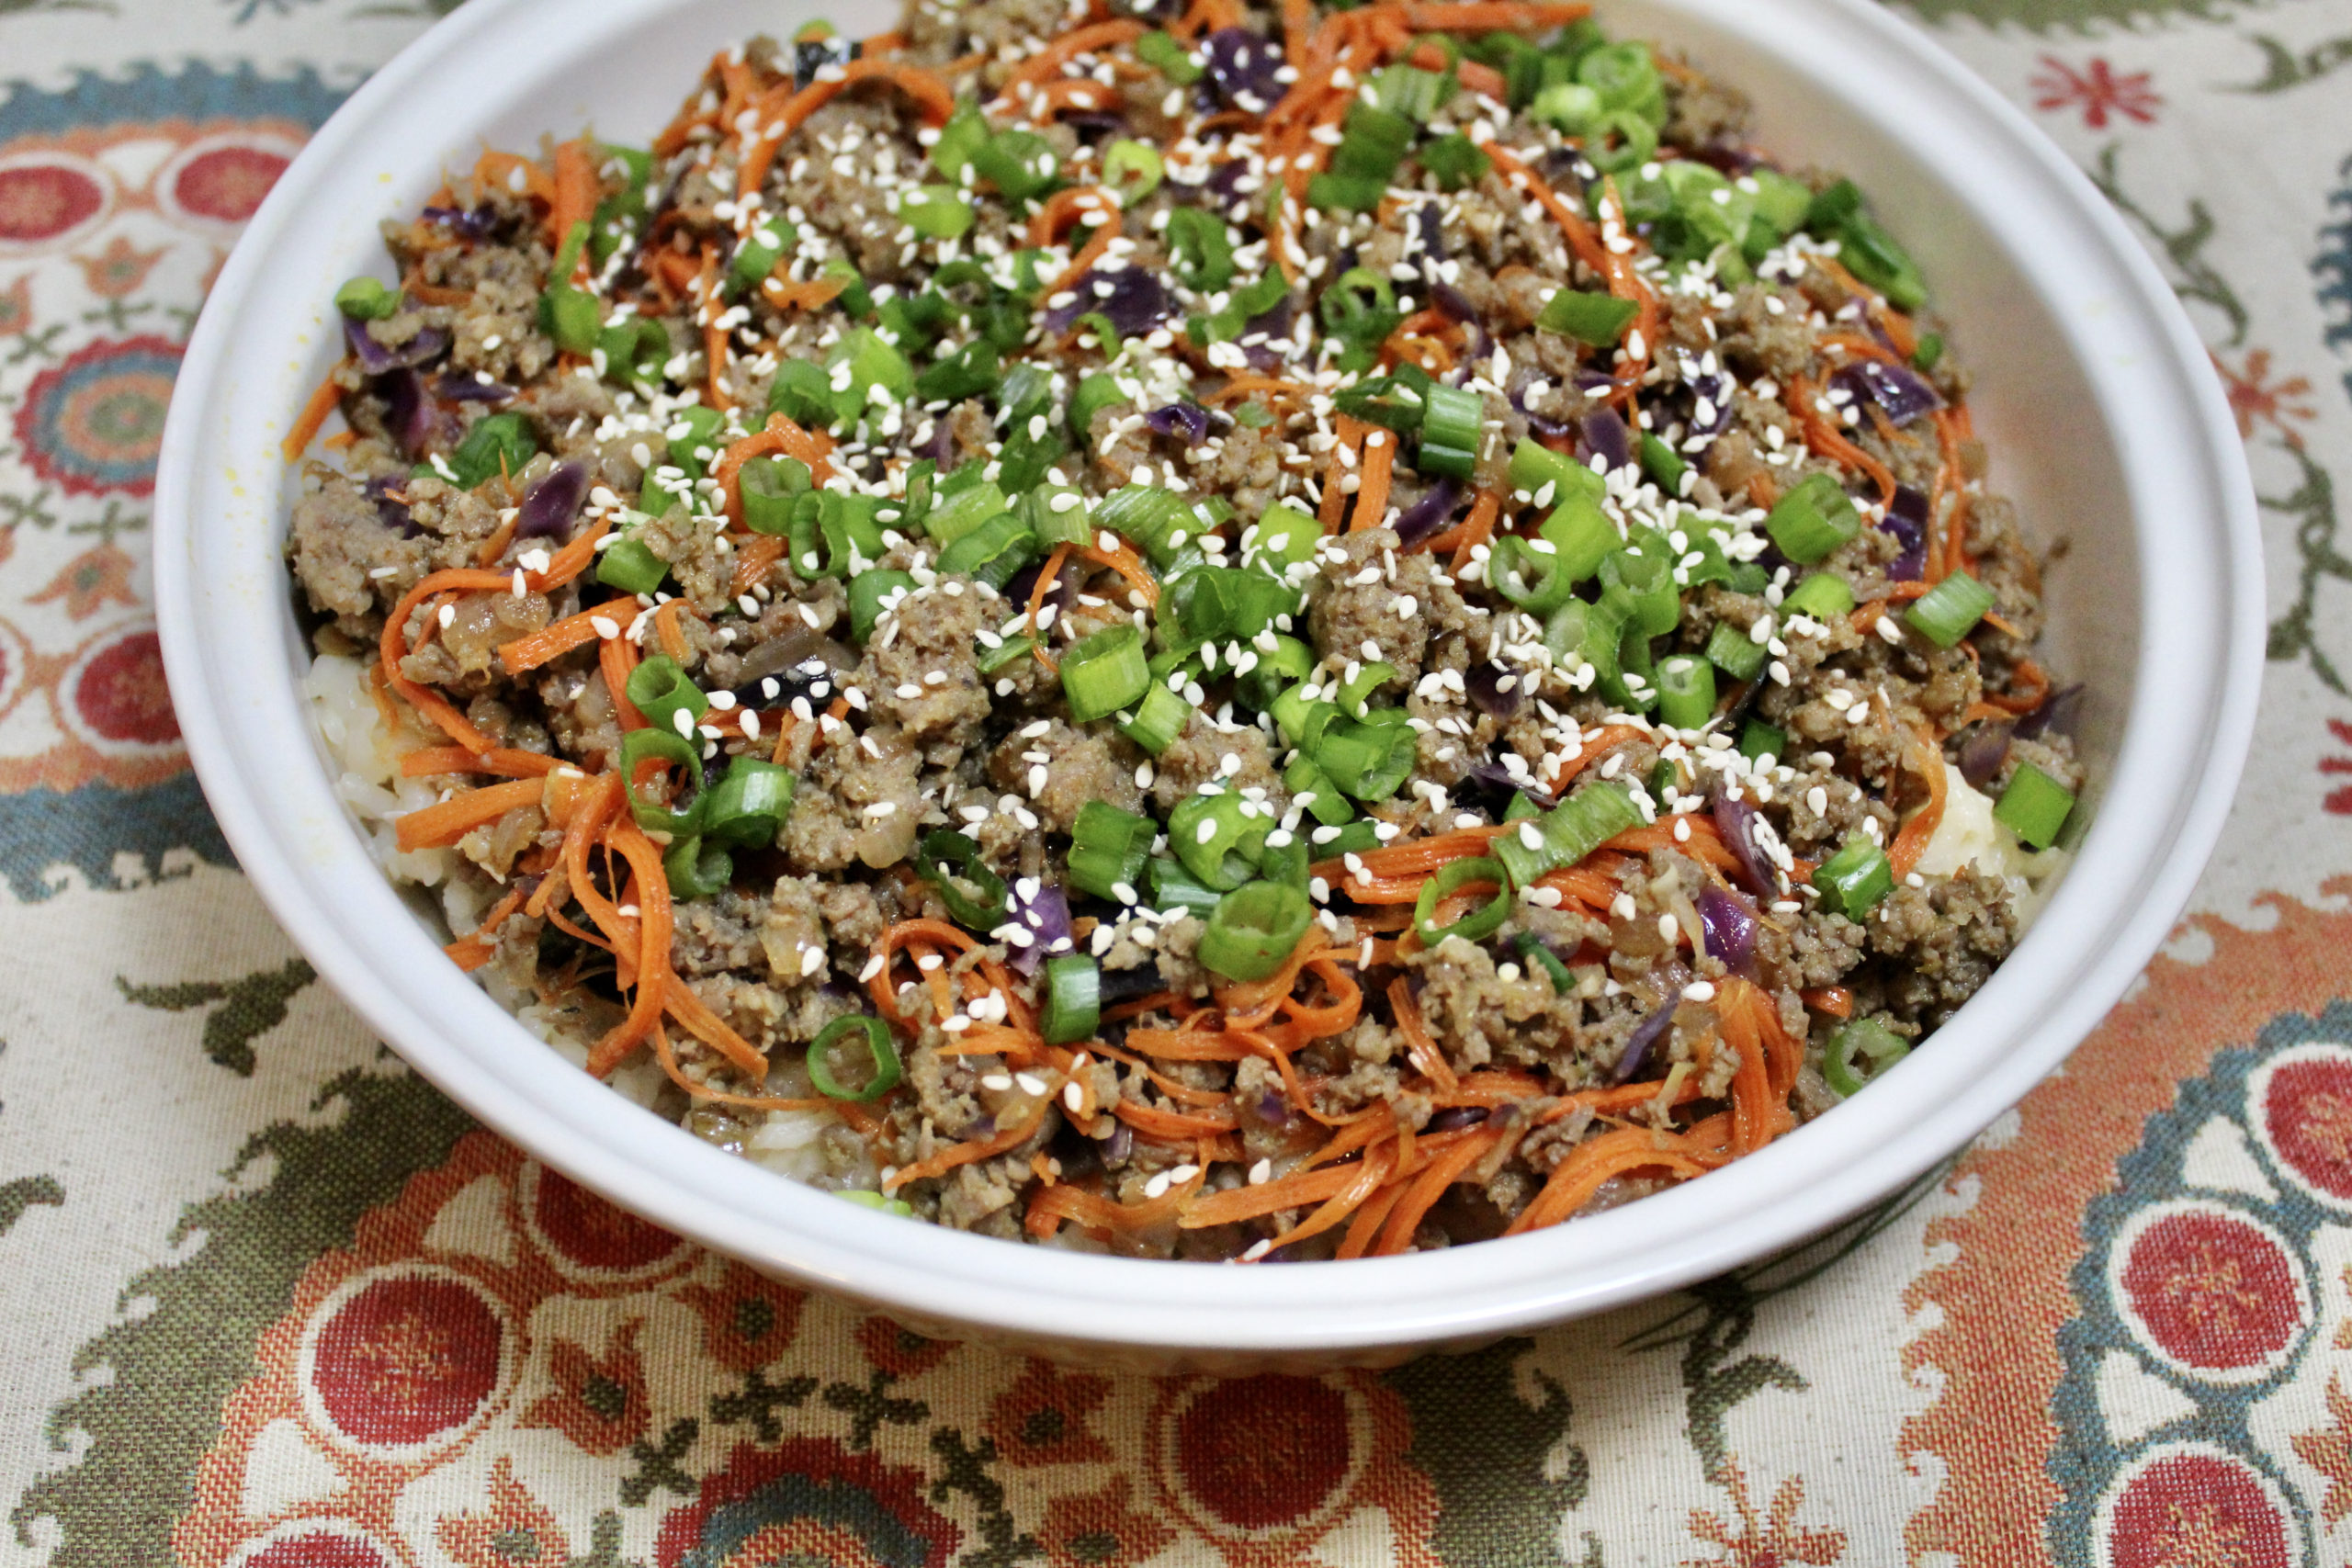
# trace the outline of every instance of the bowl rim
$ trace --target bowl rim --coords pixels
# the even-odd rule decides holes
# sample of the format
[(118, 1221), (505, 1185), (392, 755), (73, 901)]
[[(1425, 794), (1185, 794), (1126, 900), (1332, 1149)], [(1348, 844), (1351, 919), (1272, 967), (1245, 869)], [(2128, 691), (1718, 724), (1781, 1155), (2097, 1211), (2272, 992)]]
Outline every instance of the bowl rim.
[[(2097, 1024), (2170, 931), (2219, 837), (2251, 739), (2262, 667), (2263, 582), (2254, 495), (2233, 419), (2184, 311), (2139, 243), (2075, 165), (2018, 111), (1925, 36), (1866, 0), (1647, 0), (1749, 42), (1781, 66), (1814, 79), (1866, 56), (1882, 93), (1911, 89), (1917, 120), (1887, 133), (1950, 180), (1953, 156), (1932, 140), (1957, 123), (1974, 132), (1981, 186), (1997, 168), (2012, 209), (2031, 209), (2098, 277), (2098, 324), (2061, 314), (2096, 392), (2114, 392), (2120, 372), (2082, 355), (2087, 340), (2142, 350), (2137, 393), (2169, 414), (2157, 436), (2116, 424), (2142, 580), (2138, 664), (2109, 790), (2072, 870), (2019, 951), (1943, 1030), (1953, 1048), (1913, 1057), (1874, 1089), (1883, 1117), (1842, 1127), (1827, 1117), (1739, 1162), (1740, 1183), (1704, 1179), (1572, 1225), (1445, 1253), (1295, 1269), (1196, 1269), (1021, 1246), (888, 1217), (835, 1201), (713, 1148), (573, 1071), (458, 970), (402, 964), (439, 951), (413, 919), (332, 793), (297, 680), (255, 682), (277, 630), (251, 600), (283, 561), (200, 547), (207, 513), (262, 508), (261, 536), (282, 541), (282, 463), (254, 475), (232, 436), (243, 377), (277, 387), (285, 347), (240, 341), (248, 315), (288, 324), (319, 301), (255, 303), (311, 204), (345, 179), (342, 164), (454, 61), (522, 38), (548, 0), (476, 0), (428, 31), (361, 86), (288, 166), (225, 265), (187, 348), (160, 454), (154, 495), (156, 602), (165, 666), (192, 765), (248, 879), (319, 972), (401, 1055), (479, 1120), (579, 1183), (691, 1239), (797, 1280), (967, 1331), (1102, 1348), (1329, 1354), (1478, 1338), (1594, 1312), (1701, 1278), (1805, 1238), (1915, 1178), (2013, 1105)], [(565, 21), (600, 39), (683, 6), (686, 0), (615, 0)]]

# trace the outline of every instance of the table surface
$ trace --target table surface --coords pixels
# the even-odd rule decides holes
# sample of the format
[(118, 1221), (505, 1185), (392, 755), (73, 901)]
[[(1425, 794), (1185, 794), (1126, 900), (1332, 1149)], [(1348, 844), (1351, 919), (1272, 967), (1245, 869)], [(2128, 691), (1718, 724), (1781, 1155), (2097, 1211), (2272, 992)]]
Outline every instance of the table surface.
[(171, 378), (205, 287), (283, 163), (349, 90), (451, 0), (0, 0), (0, 951), (21, 957), (0, 997), (0, 1563), (582, 1564), (2283, 1564), (2346, 1562), (2352, 1541), (2352, 725), (2350, 594), (2334, 480), (2352, 464), (2352, 12), (2341, 0), (1917, 0), (1902, 11), (2022, 107), (2114, 199), (2180, 293), (2230, 391), (2261, 494), (2273, 617), (2259, 737), (2229, 832), (2176, 940), (2094, 1039), (1949, 1168), (1806, 1252), (1601, 1318), (1389, 1371), (1226, 1381), (1087, 1373), (920, 1338), (836, 1302), (784, 1289), (604, 1207), (481, 1130), (401, 1066), (311, 975), (235, 871), (179, 749), (149, 607), (148, 493)]

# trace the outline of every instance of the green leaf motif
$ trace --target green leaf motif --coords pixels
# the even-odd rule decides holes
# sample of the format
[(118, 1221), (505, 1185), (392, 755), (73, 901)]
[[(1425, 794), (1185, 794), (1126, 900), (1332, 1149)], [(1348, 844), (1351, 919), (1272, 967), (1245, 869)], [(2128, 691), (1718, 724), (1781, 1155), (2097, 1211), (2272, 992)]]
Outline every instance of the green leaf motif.
[[(1589, 1488), (1589, 1461), (1582, 1448), (1569, 1445), (1564, 1472), (1555, 1479), (1546, 1473), (1546, 1460), (1566, 1433), (1573, 1408), (1567, 1393), (1548, 1376), (1535, 1374), (1544, 1397), (1531, 1405), (1515, 1386), (1514, 1371), (1532, 1341), (1515, 1337), (1470, 1354), (1427, 1356), (1385, 1373), (1383, 1380), (1406, 1401), (1413, 1415), (1413, 1437), (1408, 1461), (1431, 1478), (1442, 1504), (1433, 1544), (1442, 1562), (1493, 1568), (1558, 1568), (1557, 1528), (1563, 1514), (1583, 1503)], [(1597, 1563), (1598, 1543), (1589, 1543), (1589, 1557)]]
[(2267, 95), (2288, 91), (2323, 78), (2346, 63), (2352, 63), (2352, 35), (2324, 40), (2299, 52), (2278, 39), (2266, 35), (2254, 35), (2247, 39), (2264, 51), (2266, 70), (2258, 81), (2227, 90), (2251, 94)]
[(286, 1310), (303, 1270), (324, 1251), (350, 1245), (360, 1216), (392, 1201), (413, 1173), (440, 1165), (473, 1122), (458, 1108), (405, 1068), (389, 1073), (353, 1068), (326, 1083), (312, 1110), (342, 1109), (325, 1125), (277, 1124), (250, 1138), (225, 1176), (232, 1181), (257, 1160), (273, 1160), (276, 1175), (257, 1190), (227, 1193), (188, 1206), (168, 1239), (174, 1246), (202, 1233), (204, 1243), (187, 1261), (142, 1271), (125, 1285), (121, 1299), (153, 1298), (153, 1311), (108, 1329), (76, 1352), (75, 1372), (108, 1366), (112, 1382), (78, 1393), (49, 1413), (45, 1436), (61, 1456), (87, 1437), (83, 1458), (34, 1482), (10, 1513), (19, 1543), (33, 1547), (38, 1519), (54, 1518), (61, 1539), (48, 1561), (51, 1568), (94, 1568), (171, 1562), (171, 1529), (191, 1506), (197, 1464), (219, 1435), (220, 1409), (231, 1392), (254, 1371), (254, 1350), (266, 1328)]
[(2014, 26), (2039, 34), (2053, 31), (2086, 32), (2103, 26), (2135, 28), (2177, 22), (2222, 22), (2263, 4), (2265, 0), (1882, 0), (1916, 14), (1929, 24), (1939, 25), (1956, 17), (1970, 17), (1993, 27)]
[(2200, 200), (2189, 199), (2183, 225), (2168, 230), (2132, 198), (2123, 187), (2119, 169), (2120, 144), (2110, 143), (2102, 149), (2090, 176), (2095, 186), (2124, 214), (2139, 225), (2162, 250), (2174, 274), (2173, 288), (2182, 300), (2200, 302), (2222, 313), (2231, 329), (2223, 346), (2242, 345), (2251, 321), (2246, 308), (2222, 275), (2205, 258), (2204, 250), (2216, 230), (2210, 211)]
[(2274, 662), (2306, 659), (2316, 679), (2340, 695), (2348, 694), (2343, 677), (2318, 642), (2317, 592), (2324, 579), (2352, 583), (2352, 562), (2337, 545), (2338, 520), (2330, 472), (2319, 465), (2300, 444), (2282, 440), (2276, 445), (2301, 468), (2301, 483), (2286, 496), (2256, 495), (2261, 508), (2293, 519), (2295, 542), (2301, 559), (2294, 604), (2268, 628), (2266, 655)]
[(201, 1040), (209, 1059), (241, 1077), (251, 1077), (256, 1067), (253, 1041), (285, 1021), (288, 1000), (316, 979), (315, 971), (299, 956), (278, 969), (259, 971), (225, 985), (206, 982), (157, 986), (135, 986), (120, 976), (116, 983), (127, 999), (141, 1006), (175, 1012), (220, 1002), (226, 1003), (206, 1020)]
[(64, 1200), (64, 1190), (53, 1177), (39, 1176), (19, 1179), (0, 1184), (0, 1235), (5, 1235), (31, 1206), (62, 1206)]

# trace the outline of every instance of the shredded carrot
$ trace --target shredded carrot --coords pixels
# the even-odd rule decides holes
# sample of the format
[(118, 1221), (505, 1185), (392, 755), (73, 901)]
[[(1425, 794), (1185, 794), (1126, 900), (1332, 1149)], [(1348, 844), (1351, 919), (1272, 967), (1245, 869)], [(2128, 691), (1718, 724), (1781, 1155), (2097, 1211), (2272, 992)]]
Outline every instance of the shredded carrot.
[(288, 463), (297, 461), (316, 437), (328, 418), (339, 408), (342, 390), (331, 370), (311, 395), (281, 446), (282, 455)]
[(1932, 585), (1923, 581), (1905, 581), (1889, 583), (1884, 593), (1857, 607), (1849, 617), (1850, 626), (1857, 632), (1870, 632), (1891, 604), (1909, 603), (1928, 592)]
[(1915, 731), (1909, 755), (1912, 768), (1928, 789), (1928, 800), (1905, 819), (1886, 853), (1896, 880), (1908, 876), (1943, 818), (1947, 795), (1947, 768), (1940, 751), (1924, 733)]
[(1510, 1135), (1508, 1127), (1482, 1126), (1432, 1159), (1413, 1179), (1396, 1201), (1372, 1253), (1374, 1257), (1400, 1255), (1410, 1247), (1419, 1226), (1447, 1190)]
[(1794, 376), (1788, 382), (1788, 404), (1808, 445), (1814, 452), (1867, 474), (1881, 490), (1881, 502), (1892, 502), (1898, 485), (1892, 471), (1884, 464), (1851, 442), (1815, 405), (1816, 390), (1804, 376)]
[(1843, 987), (1833, 986), (1807, 989), (1800, 992), (1801, 998), (1808, 1008), (1832, 1017), (1842, 1019), (1850, 1018), (1854, 1008), (1854, 998), (1850, 990)]
[(1352, 472), (1355, 454), (1370, 426), (1343, 413), (1336, 418), (1336, 437), (1326, 468), (1318, 520), (1326, 536), (1340, 531), (1349, 497), (1341, 483), (1343, 476)]
[[(1560, 199), (1548, 184), (1509, 150), (1489, 140), (1478, 145), (1514, 187), (1522, 190), (1538, 202), (1564, 231), (1576, 256), (1595, 272), (1606, 276), (1612, 276), (1611, 257), (1589, 221)], [(1446, 9), (1476, 9), (1476, 5), (1452, 6)]]
[(1131, 42), (1148, 29), (1144, 23), (1130, 19), (1115, 19), (1077, 28), (1048, 41), (1041, 51), (1028, 57), (1010, 73), (1000, 94), (1000, 102), (1018, 101), (1023, 87), (1042, 84), (1056, 75), (1076, 56)]
[[(547, 227), (548, 242), (551, 248), (560, 247), (574, 225), (591, 222), (599, 199), (601, 184), (592, 146), (585, 137), (559, 144), (554, 150), (551, 199)], [(591, 261), (584, 248), (575, 265), (574, 282), (584, 276)]]
[(501, 661), (510, 674), (518, 675), (537, 668), (560, 656), (584, 646), (603, 635), (594, 624), (599, 619), (624, 629), (639, 612), (634, 598), (623, 598), (608, 602), (550, 625), (539, 631), (501, 645), (498, 650)]
[(884, 1191), (894, 1191), (910, 1182), (940, 1176), (960, 1166), (1006, 1153), (1036, 1133), (1044, 1119), (1045, 1109), (1041, 1105), (1037, 1117), (1001, 1129), (989, 1136), (954, 1145), (924, 1159), (916, 1161), (895, 1171), (883, 1183)]
[[(1940, 525), (1941, 536), (1928, 548), (1927, 576), (1931, 582), (1970, 565), (1965, 549), (1970, 502), (1966, 491), (1962, 452), (1964, 436), (1961, 412), (1947, 408), (1934, 412), (1933, 418), (1939, 439), (1939, 462), (1930, 492), (1929, 515), (1932, 523)], [(1949, 509), (1943, 502), (1950, 496)]]
[(730, 592), (739, 598), (751, 593), (783, 558), (786, 548), (786, 542), (781, 536), (755, 535), (737, 548), (735, 571), (730, 581)]
[(1114, 549), (1103, 549), (1099, 533), (1093, 543), (1078, 547), (1076, 553), (1081, 558), (1115, 571), (1129, 584), (1135, 594), (1141, 597), (1145, 608), (1157, 607), (1161, 591), (1159, 581), (1133, 548), (1123, 540), (1119, 540)]
[(682, 599), (672, 599), (656, 609), (652, 614), (651, 626), (665, 653), (673, 660), (683, 662), (688, 658), (690, 650), (677, 621), (687, 602)]
[(1034, 641), (1035, 657), (1049, 674), (1058, 674), (1058, 662), (1046, 651), (1046, 639), (1038, 632), (1039, 618), (1046, 601), (1062, 567), (1069, 558), (1073, 547), (1066, 543), (1056, 547), (1040, 570), (1027, 604), (1027, 626)]
[[(643, 1043), (662, 1011), (669, 997), (669, 962), (673, 914), (670, 892), (660, 853), (630, 818), (621, 815), (607, 832), (605, 841), (627, 862), (633, 874), (633, 900), (639, 909), (634, 922), (639, 943), (634, 964), (635, 993), (628, 1014), (592, 1048), (586, 1066), (593, 1077), (605, 1077)], [(588, 902), (593, 894), (583, 869), (572, 878), (573, 892), (594, 915), (597, 909)], [(610, 930), (622, 930), (616, 910)]]
[(1574, 1216), (1611, 1178), (1654, 1167), (1682, 1179), (1698, 1175), (1708, 1168), (1681, 1148), (1682, 1140), (1640, 1128), (1626, 1128), (1601, 1134), (1578, 1145), (1554, 1170), (1537, 1197), (1513, 1220), (1505, 1234), (1515, 1235), (1555, 1224)]
[(727, 446), (711, 466), (710, 476), (720, 487), (728, 516), (739, 525), (742, 521), (740, 472), (743, 464), (753, 457), (780, 452), (810, 467), (821, 485), (833, 445), (829, 434), (808, 432), (783, 412), (771, 413), (761, 429)]
[(1457, 1075), (1426, 1026), (1418, 1000), (1406, 978), (1400, 976), (1388, 987), (1387, 995), (1398, 1031), (1407, 1038), (1408, 1057), (1419, 1070), (1430, 1080), (1440, 1093), (1450, 1093), (1458, 1084)]
[(608, 697), (614, 706), (616, 723), (624, 734), (648, 727), (648, 721), (627, 695), (627, 682), (638, 662), (636, 646), (625, 637), (602, 640), (599, 649), (599, 667), (606, 686)]
[(782, 142), (820, 107), (852, 85), (867, 81), (881, 81), (897, 87), (914, 100), (928, 125), (944, 125), (955, 108), (955, 90), (936, 74), (922, 67), (891, 59), (865, 56), (826, 70), (807, 87), (797, 90), (788, 77), (753, 107), (762, 133), (746, 152), (738, 172), (737, 197), (746, 197), (760, 189)]
[(765, 298), (779, 310), (817, 310), (830, 303), (846, 289), (849, 279), (839, 276), (830, 276), (797, 281), (772, 275), (762, 283), (762, 290)]
[(421, 748), (402, 757), (401, 772), (405, 778), (456, 773), (488, 773), (518, 779), (542, 777), (567, 766), (560, 758), (512, 749), (494, 749), (478, 755), (461, 747)]
[(1350, 531), (1365, 531), (1382, 526), (1385, 519), (1392, 470), (1397, 446), (1396, 436), (1387, 430), (1375, 428), (1365, 433), (1363, 443), (1363, 472)]

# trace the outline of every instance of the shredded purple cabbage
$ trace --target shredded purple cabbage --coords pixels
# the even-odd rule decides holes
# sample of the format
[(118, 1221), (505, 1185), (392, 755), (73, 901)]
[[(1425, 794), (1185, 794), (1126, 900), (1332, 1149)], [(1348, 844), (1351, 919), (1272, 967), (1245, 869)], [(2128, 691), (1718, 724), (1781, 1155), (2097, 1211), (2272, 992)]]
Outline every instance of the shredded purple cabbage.
[(1972, 727), (1961, 742), (1954, 762), (1963, 778), (1974, 788), (1984, 789), (1997, 773), (2007, 758), (2013, 733), (2012, 725), (1997, 722), (1986, 722)]
[(1177, 402), (1151, 411), (1145, 415), (1147, 425), (1159, 434), (1182, 438), (1187, 445), (1197, 445), (1206, 439), (1212, 427), (1213, 415), (1210, 411), (1192, 402)]
[(386, 527), (397, 529), (404, 538), (421, 537), (425, 531), (413, 520), (410, 509), (404, 502), (395, 499), (390, 492), (400, 488), (401, 480), (392, 475), (368, 479), (361, 488), (363, 492), (375, 505), (379, 520)]
[(1023, 899), (1017, 882), (1012, 892), (1010, 919), (1022, 924), (1035, 934), (1029, 945), (1012, 948), (1009, 963), (1024, 976), (1033, 975), (1056, 950), (1055, 943), (1069, 942), (1072, 936), (1070, 910), (1065, 894), (1057, 885), (1039, 882), (1035, 897)]
[(1585, 416), (1580, 423), (1580, 451), (1587, 456), (1600, 456), (1610, 469), (1629, 466), (1634, 461), (1631, 433), (1623, 419), (1612, 409), (1604, 407)]
[(1487, 1107), (1461, 1106), (1441, 1110), (1431, 1116), (1423, 1130), (1428, 1133), (1445, 1133), (1482, 1124), (1491, 1113)]
[(516, 536), (525, 538), (560, 538), (568, 536), (589, 489), (589, 474), (585, 465), (568, 461), (555, 468), (528, 489), (519, 509)]
[(477, 242), (488, 239), (493, 231), (494, 217), (489, 210), (436, 207), (426, 207), (420, 215), (424, 220), (447, 229), (465, 239)]
[(497, 402), (510, 400), (517, 395), (516, 389), (502, 383), (481, 381), (468, 374), (447, 374), (436, 378), (434, 389), (436, 396), (447, 401), (470, 401)]
[(430, 393), (422, 376), (414, 368), (401, 367), (380, 378), (379, 385), (387, 400), (386, 423), (407, 457), (420, 460), (427, 451), (446, 443), (451, 434), (452, 423)]
[(1654, 1046), (1668, 1031), (1677, 1004), (1670, 1001), (1640, 1022), (1629, 1037), (1609, 1079), (1613, 1086), (1632, 1081), (1640, 1075)]
[(447, 333), (441, 328), (424, 326), (406, 343), (395, 348), (382, 344), (368, 330), (368, 323), (345, 317), (344, 322), (345, 340), (364, 373), (371, 376), (383, 375), (396, 369), (428, 365), (447, 352), (451, 343)]
[(1454, 321), (1473, 325), (1481, 324), (1481, 316), (1473, 302), (1453, 285), (1439, 280), (1430, 285), (1430, 302)]
[(1078, 280), (1072, 291), (1075, 297), (1069, 303), (1047, 310), (1043, 320), (1048, 330), (1057, 333), (1069, 331), (1081, 315), (1100, 312), (1123, 337), (1145, 333), (1174, 314), (1174, 305), (1158, 277), (1148, 269), (1129, 266), (1113, 270), (1091, 270)]
[(1857, 402), (1874, 402), (1897, 427), (1943, 407), (1943, 400), (1926, 380), (1905, 367), (1865, 359), (1838, 371), (1831, 378), (1831, 386), (1844, 389)]
[[(1518, 671), (1496, 662), (1483, 662), (1471, 668), (1464, 676), (1467, 695), (1484, 714), (1505, 722), (1517, 716), (1524, 705), (1526, 690)], [(1511, 682), (1509, 690), (1503, 690), (1502, 683), (1506, 679)]]
[(1283, 49), (1240, 27), (1219, 28), (1207, 36), (1205, 50), (1206, 76), (1225, 103), (1252, 114), (1263, 114), (1283, 96), (1283, 87), (1275, 75), (1284, 62)]
[(1395, 525), (1401, 546), (1409, 548), (1444, 530), (1462, 497), (1463, 486), (1450, 476), (1441, 476), (1425, 493), (1404, 510)]
[(1773, 897), (1777, 887), (1773, 867), (1754, 838), (1759, 816), (1753, 803), (1744, 798), (1735, 799), (1726, 793), (1717, 793), (1712, 803), (1712, 814), (1736, 863), (1736, 878), (1746, 890), (1760, 898)]
[(1736, 975), (1752, 976), (1758, 919), (1756, 910), (1744, 897), (1710, 884), (1701, 891), (1696, 903), (1702, 925), (1702, 937), (1705, 952)]
[(2035, 739), (2050, 729), (2072, 736), (2085, 694), (2085, 687), (2079, 683), (2073, 683), (2050, 692), (2037, 707), (2018, 718), (2015, 732), (2018, 739)]

